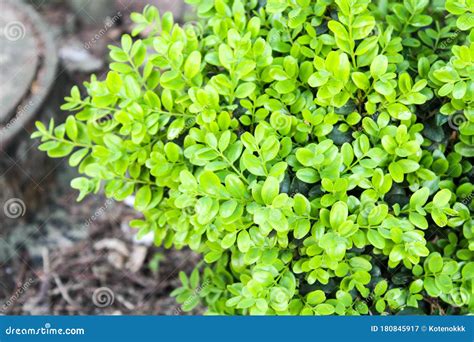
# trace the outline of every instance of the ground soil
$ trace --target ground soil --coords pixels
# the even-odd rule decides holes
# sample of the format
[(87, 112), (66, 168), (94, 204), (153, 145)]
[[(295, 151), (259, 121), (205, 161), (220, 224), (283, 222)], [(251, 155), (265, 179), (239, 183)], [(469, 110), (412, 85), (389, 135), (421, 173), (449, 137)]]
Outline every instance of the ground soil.
[[(131, 219), (138, 218), (137, 214), (129, 205), (108, 200), (100, 195), (89, 197), (79, 204), (75, 200), (77, 192), (69, 187), (70, 180), (76, 176), (65, 161), (59, 160), (37, 162), (35, 158), (37, 143), (31, 142), (26, 134), (0, 155), (0, 186), (13, 192), (6, 197), (19, 197), (25, 200), (24, 214), (14, 219), (0, 217), (0, 314), (18, 315), (57, 314), (134, 314), (163, 315), (182, 314), (177, 303), (168, 294), (179, 285), (178, 271), (190, 272), (200, 258), (189, 250), (166, 250), (154, 246), (150, 239), (138, 241), (128, 223)], [(57, 42), (59, 55), (64, 57), (61, 62), (55, 87), (37, 118), (45, 122), (54, 115), (60, 122), (67, 113), (61, 113), (57, 109), (65, 90), (88, 79), (92, 72), (102, 78), (107, 70), (107, 45), (117, 43), (122, 33), (130, 30), (129, 11), (140, 10), (148, 1), (117, 0), (116, 7), (120, 14), (110, 27), (103, 31), (104, 23), (110, 23), (110, 18), (91, 23), (81, 20), (81, 15), (74, 11), (63, 1), (36, 0), (31, 2), (49, 24)], [(173, 11), (179, 17), (184, 17), (184, 7), (177, 1), (155, 1)], [(74, 44), (85, 49), (68, 50)], [(68, 59), (72, 58), (75, 65), (71, 66)], [(203, 312), (200, 308), (193, 313)]]

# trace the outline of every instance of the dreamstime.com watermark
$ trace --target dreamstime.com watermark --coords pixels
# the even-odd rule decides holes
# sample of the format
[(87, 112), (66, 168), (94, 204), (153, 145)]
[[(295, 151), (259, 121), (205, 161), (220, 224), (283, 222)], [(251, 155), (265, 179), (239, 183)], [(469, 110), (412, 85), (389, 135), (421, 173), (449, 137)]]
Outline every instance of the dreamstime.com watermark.
[(103, 205), (94, 212), (93, 215), (88, 218), (85, 222), (83, 226), (83, 228), (87, 228), (94, 222), (102, 216), (110, 207), (115, 201), (112, 199), (110, 198), (105, 201), (104, 205)]
[(0, 313), (3, 314), (8, 310), (8, 308), (12, 306), (34, 283), (34, 279), (33, 278), (29, 278), (21, 287), (17, 289), (15, 293), (3, 304), (0, 310)]
[(4, 127), (0, 128), (0, 136), (4, 135), (7, 131), (11, 129), (22, 116), (29, 111), (32, 106), (34, 105), (34, 101), (30, 100), (29, 102), (23, 105), (19, 106), (19, 107), (16, 114)]
[(4, 331), (5, 335), (9, 336), (22, 335), (85, 335), (85, 328), (53, 328), (50, 323), (45, 323), (44, 327), (34, 328), (21, 328), (9, 326)]
[(93, 38), (88, 41), (84, 43), (83, 47), (87, 50), (88, 50), (98, 42), (108, 31), (111, 27), (112, 27), (122, 18), (123, 14), (119, 11), (117, 14), (112, 17), (109, 17), (105, 20), (103, 28), (98, 31), (93, 37)]
[(173, 312), (174, 315), (181, 315), (183, 312), (182, 307), (187, 305), (195, 301), (199, 300), (200, 296), (200, 294), (207, 286), (211, 285), (210, 281), (206, 280), (199, 286), (195, 289), (194, 288), (193, 294), (190, 295), (181, 305), (176, 307)]
[(470, 194), (461, 200), (461, 203), (467, 206), (471, 203), (470, 202), (474, 199), (474, 193), (470, 193)]
[[(462, 32), (466, 33), (467, 32), (462, 30), (458, 28), (456, 30), (448, 36), (445, 41), (444, 41), (439, 44), (439, 48), (444, 49), (449, 48), (452, 44)], [(469, 26), (471, 26), (474, 24), (474, 20), (472, 16), (470, 18), (469, 16), (467, 21)]]
[(445, 49), (451, 46), (451, 45), (459, 35), (459, 34), (463, 32), (459, 29), (457, 29), (457, 30), (448, 36), (447, 39), (439, 44), (439, 48), (444, 49)]

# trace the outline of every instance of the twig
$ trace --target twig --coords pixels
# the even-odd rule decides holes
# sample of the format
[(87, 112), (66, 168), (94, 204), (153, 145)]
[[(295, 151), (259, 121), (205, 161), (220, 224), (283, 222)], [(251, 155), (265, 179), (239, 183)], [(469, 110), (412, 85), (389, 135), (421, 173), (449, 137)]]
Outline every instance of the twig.
[(64, 286), (62, 282), (57, 274), (53, 274), (53, 277), (60, 292), (64, 300), (73, 308), (78, 311), (80, 310), (80, 306), (70, 297), (68, 291)]

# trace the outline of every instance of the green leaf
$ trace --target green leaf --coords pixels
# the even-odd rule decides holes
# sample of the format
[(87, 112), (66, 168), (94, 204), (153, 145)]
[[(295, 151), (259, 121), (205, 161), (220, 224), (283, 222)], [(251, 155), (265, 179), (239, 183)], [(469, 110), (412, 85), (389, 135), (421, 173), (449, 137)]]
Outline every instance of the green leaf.
[(229, 174), (225, 179), (225, 183), (227, 191), (234, 197), (237, 198), (244, 198), (247, 192), (244, 184), (240, 179), (239, 177), (233, 174)]
[(385, 311), (386, 307), (386, 302), (382, 299), (378, 299), (376, 302), (375, 307), (377, 311), (377, 312), (381, 313)]
[(221, 242), (221, 247), (225, 249), (227, 249), (231, 248), (234, 244), (236, 240), (236, 234), (234, 233), (229, 233), (225, 235)]
[(221, 44), (219, 47), (219, 60), (222, 66), (224, 66), (226, 69), (230, 69), (232, 64), (234, 60), (233, 53), (229, 46), (225, 44)]
[(405, 105), (397, 103), (393, 103), (388, 106), (387, 109), (390, 115), (394, 118), (400, 120), (408, 120), (411, 118), (412, 114), (410, 111)]
[(344, 256), (346, 249), (346, 239), (338, 236), (331, 232), (324, 235), (321, 239), (319, 243), (320, 245), (330, 257), (336, 260), (341, 260)]
[(184, 118), (178, 118), (171, 123), (168, 128), (167, 136), (168, 140), (173, 140), (177, 138), (181, 133), (184, 130), (186, 122), (185, 122)]
[(295, 87), (296, 87), (295, 82), (294, 80), (289, 80), (291, 79), (287, 80), (279, 81), (275, 84), (275, 90), (280, 94), (287, 94), (293, 91), (294, 91)]
[(352, 257), (349, 261), (349, 263), (352, 269), (357, 271), (361, 270), (366, 271), (370, 271), (372, 268), (372, 264), (367, 259), (360, 257)]
[(195, 208), (198, 223), (202, 224), (202, 225), (210, 223), (215, 217), (219, 211), (219, 207), (218, 202), (209, 197), (201, 197), (197, 202)]
[(403, 182), (404, 178), (404, 174), (403, 169), (397, 162), (391, 162), (389, 166), (389, 171), (392, 178), (395, 182), (399, 183)]
[(126, 75), (124, 83), (125, 91), (128, 97), (133, 100), (139, 98), (141, 94), (141, 88), (138, 82), (133, 76), (129, 75)]
[(429, 188), (425, 187), (424, 187), (414, 192), (410, 199), (410, 207), (415, 208), (418, 206), (424, 206), (426, 203), (430, 194)]
[(74, 178), (71, 182), (71, 186), (72, 188), (80, 191), (80, 195), (78, 197), (77, 201), (79, 201), (83, 199), (90, 191), (90, 180), (84, 177), (77, 177), (79, 178)]
[(420, 167), (420, 165), (416, 162), (412, 160), (407, 159), (403, 159), (396, 162), (402, 169), (404, 174), (412, 173), (413, 172), (417, 171)]
[(326, 300), (326, 296), (324, 292), (320, 290), (316, 290), (307, 294), (306, 302), (311, 305), (316, 305), (322, 303)]
[(188, 79), (192, 79), (195, 76), (200, 72), (201, 60), (201, 53), (198, 51), (192, 51), (186, 60), (185, 64), (184, 65), (184, 74)]
[(380, 78), (380, 77), (386, 73), (388, 66), (388, 60), (386, 56), (382, 55), (379, 55), (375, 57), (370, 66), (370, 72), (373, 78), (376, 79)]
[(283, 12), (288, 6), (288, 5), (287, 1), (283, 0), (268, 0), (266, 4), (266, 9), (268, 12), (269, 13), (276, 13)]
[(328, 27), (333, 33), (335, 37), (337, 46), (343, 51), (349, 53), (351, 52), (353, 48), (354, 42), (350, 40), (349, 34), (344, 26), (340, 23), (334, 20), (332, 20), (328, 22)]
[(262, 188), (261, 193), (262, 199), (264, 200), (265, 204), (270, 205), (273, 201), (274, 198), (278, 195), (279, 191), (279, 182), (275, 177), (269, 176), (265, 181)]
[(142, 186), (137, 192), (135, 196), (135, 200), (134, 205), (137, 210), (142, 212), (146, 210), (151, 200), (152, 194), (150, 186)]
[(428, 259), (428, 266), (430, 271), (434, 273), (436, 273), (440, 272), (443, 266), (443, 261), (442, 257), (439, 253), (435, 252), (433, 253), (431, 253)]
[(422, 279), (418, 279), (414, 281), (413, 281), (410, 285), (409, 289), (410, 293), (418, 293), (422, 291), (423, 287), (423, 281)]
[(312, 166), (314, 161), (315, 157), (314, 153), (310, 150), (306, 148), (301, 148), (296, 151), (296, 157), (297, 159), (302, 165), (307, 166)]
[(126, 34), (122, 36), (121, 41), (121, 45), (124, 52), (127, 53), (130, 51), (131, 47), (133, 42), (130, 36), (131, 35)]
[(106, 83), (107, 87), (112, 94), (117, 94), (121, 90), (123, 83), (119, 73), (112, 71), (111, 71), (107, 74)]
[(368, 78), (364, 73), (360, 72), (353, 72), (351, 75), (352, 80), (354, 83), (359, 89), (366, 90), (370, 87), (370, 83)]
[(205, 255), (204, 259), (206, 263), (213, 263), (217, 261), (222, 257), (222, 253), (217, 251), (211, 251)]
[(348, 214), (348, 208), (346, 203), (341, 201), (335, 203), (331, 209), (330, 216), (330, 223), (333, 228), (337, 230), (339, 229), (342, 224), (346, 221)]
[(376, 229), (372, 228), (367, 231), (367, 237), (370, 243), (375, 247), (380, 249), (384, 249), (385, 247), (385, 240), (382, 236)]
[(262, 164), (261, 160), (254, 155), (250, 154), (244, 154), (242, 160), (244, 165), (249, 172), (257, 176), (264, 176), (265, 174), (265, 170)]
[(296, 239), (300, 239), (306, 236), (310, 230), (311, 229), (311, 225), (309, 220), (305, 219), (299, 219), (296, 221), (296, 225), (294, 229), (294, 235)]
[(360, 15), (355, 18), (355, 19), (352, 24), (353, 34), (353, 39), (355, 40), (359, 40), (367, 37), (373, 29), (376, 23), (374, 17), (369, 15)]
[(300, 194), (296, 194), (294, 197), (294, 205), (293, 205), (295, 213), (301, 216), (305, 216), (310, 214), (311, 209), (311, 205), (308, 199), (304, 196)]
[(68, 116), (65, 127), (67, 135), (73, 141), (75, 141), (77, 139), (78, 135), (78, 128), (76, 120), (74, 116)]
[(438, 297), (441, 293), (435, 282), (434, 278), (430, 277), (426, 277), (424, 280), (424, 288), (429, 296), (432, 297)]
[(83, 159), (88, 154), (89, 150), (88, 148), (83, 148), (73, 153), (70, 157), (69, 162), (70, 166), (74, 167), (78, 166)]
[(229, 145), (231, 138), (231, 132), (229, 131), (224, 131), (219, 139), (218, 146), (218, 147), (221, 152), (224, 152), (227, 148)]
[(343, 156), (343, 161), (344, 165), (349, 166), (351, 165), (354, 159), (354, 154), (352, 146), (348, 143), (344, 143), (341, 148), (342, 158)]
[(379, 80), (380, 81), (376, 81), (375, 84), (374, 89), (379, 93), (386, 96), (393, 96), (394, 92), (394, 88), (392, 84), (391, 83), (387, 81), (383, 81)]
[[(471, 12), (472, 13), (465, 13), (458, 18), (456, 23), (459, 28), (460, 29), (464, 31), (470, 30), (470, 29), (474, 27), (474, 22), (473, 24), (474, 18), (474, 14)], [(472, 11), (472, 4), (471, 6), (471, 11)]]
[(402, 260), (405, 256), (406, 253), (403, 245), (399, 244), (393, 247), (389, 255), (389, 260), (393, 262), (398, 262)]
[(416, 212), (410, 212), (409, 217), (410, 222), (414, 224), (417, 227), (423, 229), (427, 229), (428, 227), (428, 222), (424, 216)]
[(299, 170), (298, 170), (296, 174), (297, 178), (306, 183), (310, 184), (315, 183), (320, 179), (318, 174), (316, 170), (308, 168), (304, 168)]
[(438, 207), (445, 207), (449, 202), (451, 198), (451, 191), (448, 189), (442, 189), (444, 190), (440, 190), (434, 197), (433, 200), (433, 204)]
[(197, 268), (193, 270), (189, 279), (190, 284), (191, 288), (197, 289), (196, 288), (198, 287), (200, 278), (199, 269)]
[[(55, 141), (55, 147), (51, 148), (47, 150), (48, 156), (52, 158), (60, 158), (64, 157), (68, 155), (73, 151), (74, 147), (73, 145), (69, 144), (57, 144)], [(48, 144), (46, 143), (41, 146)]]
[(251, 245), (251, 241), (249, 233), (245, 230), (243, 230), (238, 234), (237, 241), (237, 245), (240, 252), (245, 253), (250, 249)]
[(255, 83), (246, 82), (248, 83), (243, 83), (238, 86), (235, 92), (235, 96), (238, 98), (246, 98), (250, 96), (251, 94), (255, 92), (256, 87)]
[(446, 214), (441, 210), (439, 208), (435, 207), (431, 212), (431, 216), (436, 225), (440, 227), (443, 227), (447, 225), (448, 221)]
[(233, 200), (229, 200), (221, 204), (220, 209), (220, 215), (224, 218), (228, 218), (233, 215), (236, 209), (237, 209), (238, 203), (237, 201), (232, 199)]
[(380, 296), (384, 294), (387, 291), (388, 287), (388, 282), (384, 279), (377, 283), (377, 284), (374, 289), (374, 294), (378, 296)]
[(335, 312), (335, 308), (331, 304), (323, 303), (324, 304), (320, 304), (315, 307), (314, 310), (317, 315), (331, 315)]
[(211, 171), (205, 171), (200, 175), (199, 180), (199, 184), (201, 189), (206, 193), (212, 195), (220, 195), (221, 189), (222, 191), (222, 186), (221, 182), (219, 178), (216, 174)]

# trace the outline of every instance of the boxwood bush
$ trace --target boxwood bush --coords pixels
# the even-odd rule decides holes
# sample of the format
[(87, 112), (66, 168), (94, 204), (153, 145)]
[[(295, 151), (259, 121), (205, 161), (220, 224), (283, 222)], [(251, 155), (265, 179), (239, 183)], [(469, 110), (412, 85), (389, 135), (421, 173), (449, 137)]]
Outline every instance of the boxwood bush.
[(62, 109), (74, 112), (63, 124), (38, 125), (33, 137), (42, 139), (40, 148), (54, 158), (69, 156), (69, 161), (83, 176), (72, 181), (72, 187), (80, 191), (79, 199), (103, 189), (106, 195), (119, 201), (134, 195), (136, 208), (144, 217), (131, 223), (141, 235), (153, 232), (156, 244), (177, 248), (188, 247), (204, 256), (192, 275), (181, 274), (183, 286), (172, 293), (187, 311), (202, 301), (210, 314), (340, 315), (414, 313), (437, 314), (465, 314), (474, 312), (474, 220), (473, 216), (474, 96), (474, 4), (472, 0), (407, 0), (401, 1), (335, 0), (187, 0), (194, 5), (200, 20), (179, 26), (169, 12), (161, 16), (153, 6), (131, 16), (137, 27), (121, 39), (121, 46), (110, 46), (111, 69), (104, 81), (92, 76), (83, 96), (75, 86)]

